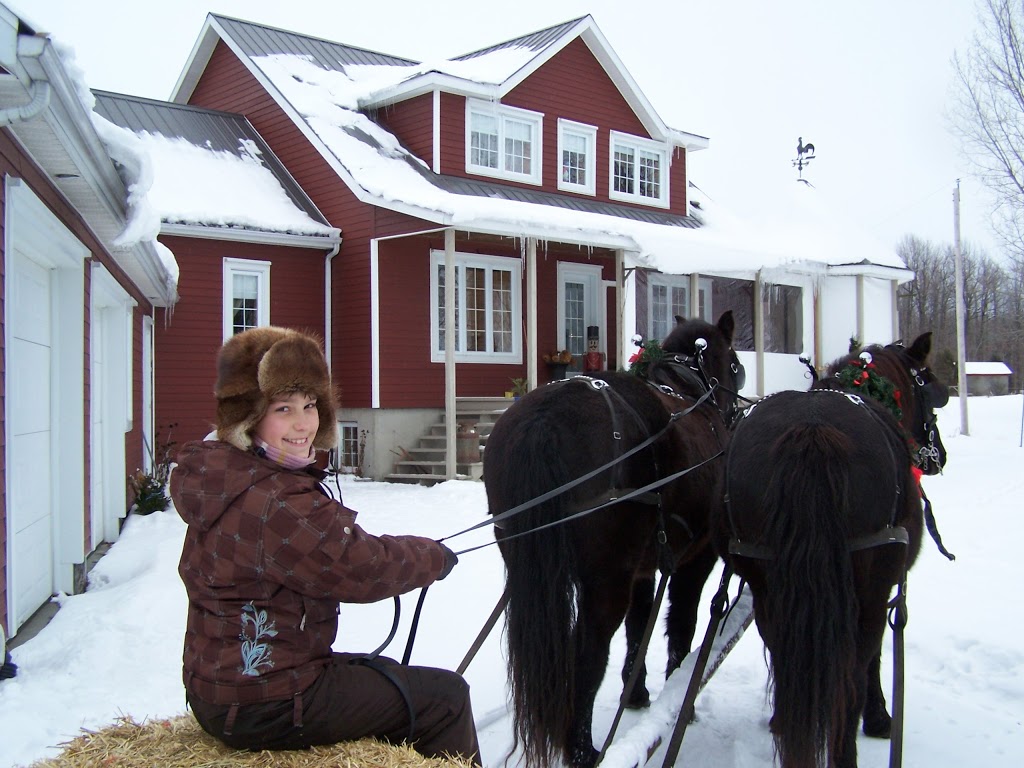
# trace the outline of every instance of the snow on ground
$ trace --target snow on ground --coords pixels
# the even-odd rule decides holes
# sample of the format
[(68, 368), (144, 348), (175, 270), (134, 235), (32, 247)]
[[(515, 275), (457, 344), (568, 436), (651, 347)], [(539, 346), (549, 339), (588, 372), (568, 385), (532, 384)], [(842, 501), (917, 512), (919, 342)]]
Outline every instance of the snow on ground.
[[(959, 401), (953, 398), (938, 419), (950, 457), (944, 475), (923, 480), (946, 545), (958, 558), (950, 564), (927, 539), (908, 583), (906, 722), (903, 764), (908, 768), (973, 765), (1024, 766), (1024, 618), (1012, 607), (1022, 574), (1020, 497), (1024, 496), (1024, 448), (1020, 448), (1022, 397), (970, 398), (970, 436), (959, 435)], [(12, 652), (19, 676), (0, 682), (0, 768), (22, 766), (53, 754), (82, 728), (101, 728), (123, 714), (139, 719), (171, 716), (185, 711), (180, 672), (186, 598), (176, 572), (184, 526), (173, 510), (128, 520), (121, 537), (92, 572), (87, 593), (60, 598), (61, 610), (41, 633)], [(677, 765), (699, 768), (742, 768), (772, 764), (765, 691), (766, 669), (761, 641), (753, 628), (746, 633), (697, 701), (697, 722), (689, 728)], [(504, 572), (496, 547), (465, 554), (451, 576), (428, 590), (412, 662), (454, 668), (461, 660), (501, 592)], [(348, 480), (340, 482), (346, 504), (360, 511), (360, 523), (372, 533), (413, 533), (440, 538), (484, 519), (486, 508), (483, 484), (453, 480), (431, 488)], [(501, 766), (511, 740), (500, 632), (496, 628), (468, 670), (485, 766)], [(369, 606), (343, 606), (337, 649), (371, 651), (386, 637), (392, 618), (392, 600)], [(613, 643), (610, 671), (599, 693), (594, 729), (599, 744), (615, 712), (624, 642), (621, 631)], [(888, 743), (860, 737), (861, 768), (888, 765)], [(659, 631), (651, 642), (651, 697), (660, 693), (665, 647)], [(401, 658), (417, 595), (404, 598), (402, 626), (388, 653)], [(492, 539), (486, 527), (454, 542), (460, 550)], [(638, 715), (627, 712), (619, 729), (620, 743), (627, 743)], [(889, 676), (890, 639), (887, 635), (883, 659)], [(705, 595), (718, 584), (714, 575)]]

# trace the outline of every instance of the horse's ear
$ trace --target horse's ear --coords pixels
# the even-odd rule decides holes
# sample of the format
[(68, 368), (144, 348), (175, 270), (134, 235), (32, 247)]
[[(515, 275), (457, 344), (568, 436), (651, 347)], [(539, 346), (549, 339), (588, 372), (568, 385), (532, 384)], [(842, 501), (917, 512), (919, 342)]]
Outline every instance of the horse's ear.
[(927, 359), (931, 350), (932, 332), (928, 331), (920, 335), (916, 338), (908, 351), (911, 357), (921, 363), (924, 363)]
[(685, 322), (685, 318), (683, 316), (679, 315), (675, 315), (674, 318), (677, 325), (682, 324)]
[(734, 320), (732, 310), (726, 310), (720, 317), (718, 321), (717, 326), (730, 345), (733, 340), (733, 336), (735, 328)]

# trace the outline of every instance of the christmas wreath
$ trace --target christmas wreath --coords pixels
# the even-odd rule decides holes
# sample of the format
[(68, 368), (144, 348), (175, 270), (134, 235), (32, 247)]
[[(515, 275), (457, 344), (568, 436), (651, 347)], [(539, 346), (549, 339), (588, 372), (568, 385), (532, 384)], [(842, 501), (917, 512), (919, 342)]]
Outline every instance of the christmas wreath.
[(643, 341), (633, 340), (639, 348), (628, 360), (628, 372), (646, 379), (648, 369), (650, 364), (664, 357), (665, 353), (657, 339)]
[(877, 373), (870, 353), (864, 352), (856, 359), (852, 359), (841, 369), (836, 373), (836, 377), (847, 390), (860, 393), (877, 401), (889, 410), (899, 423), (902, 416), (900, 392), (889, 379)]

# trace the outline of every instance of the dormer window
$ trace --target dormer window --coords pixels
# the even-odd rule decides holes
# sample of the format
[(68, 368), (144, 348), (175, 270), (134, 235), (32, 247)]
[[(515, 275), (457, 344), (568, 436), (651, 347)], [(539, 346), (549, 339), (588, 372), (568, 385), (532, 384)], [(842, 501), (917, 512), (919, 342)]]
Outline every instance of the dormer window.
[(541, 114), (502, 105), (468, 99), (466, 121), (466, 172), (539, 185), (541, 181), (541, 141), (543, 118)]
[(668, 152), (665, 146), (651, 140), (612, 131), (610, 140), (611, 172), (609, 195), (611, 199), (664, 207), (669, 206)]
[(560, 119), (558, 119), (558, 144), (559, 166), (558, 186), (560, 190), (592, 195), (596, 193), (595, 180), (597, 128), (593, 126)]

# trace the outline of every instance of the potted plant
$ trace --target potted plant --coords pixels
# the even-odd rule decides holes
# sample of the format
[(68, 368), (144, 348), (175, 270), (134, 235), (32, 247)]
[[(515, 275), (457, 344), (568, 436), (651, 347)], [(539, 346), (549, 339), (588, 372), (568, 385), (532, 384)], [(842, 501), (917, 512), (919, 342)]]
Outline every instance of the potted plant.
[(567, 367), (574, 362), (573, 355), (566, 349), (547, 354), (543, 354), (542, 360), (548, 365), (552, 380), (560, 380), (566, 377)]
[(506, 392), (506, 397), (511, 397), (517, 399), (527, 393), (528, 389), (527, 379), (519, 377), (510, 378), (511, 385), (511, 389)]

